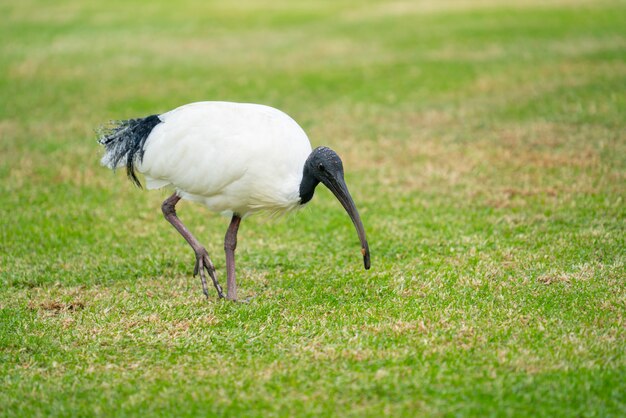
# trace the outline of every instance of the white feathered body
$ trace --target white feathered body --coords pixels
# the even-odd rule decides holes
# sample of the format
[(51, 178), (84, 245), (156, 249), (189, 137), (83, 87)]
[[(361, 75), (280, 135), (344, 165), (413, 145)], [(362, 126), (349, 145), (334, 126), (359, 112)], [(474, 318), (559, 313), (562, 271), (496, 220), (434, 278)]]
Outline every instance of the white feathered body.
[(153, 128), (145, 143), (143, 159), (137, 165), (137, 170), (145, 175), (147, 188), (173, 187), (181, 198), (201, 202), (213, 211), (244, 216), (259, 211), (275, 213), (285, 212), (298, 207), (300, 202), (299, 189), (305, 162), (311, 151), (311, 145), (304, 131), (292, 118), (278, 110), (264, 105), (220, 102), (199, 102), (182, 106), (159, 116), (161, 122)]

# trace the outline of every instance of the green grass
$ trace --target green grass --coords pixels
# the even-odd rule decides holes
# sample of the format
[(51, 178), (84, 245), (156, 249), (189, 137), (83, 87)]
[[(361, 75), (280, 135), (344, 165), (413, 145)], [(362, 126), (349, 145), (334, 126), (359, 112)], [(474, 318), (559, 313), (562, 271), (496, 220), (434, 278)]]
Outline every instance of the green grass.
[[(626, 4), (622, 1), (404, 1), (234, 2), (86, 2), (70, 0), (56, 2), (18, 1), (0, 3), (0, 278), (0, 416), (207, 416), (626, 416), (626, 24)], [(303, 125), (314, 145), (330, 145), (343, 156), (349, 185), (363, 217), (372, 250), (372, 270), (363, 271), (358, 241), (348, 217), (330, 193), (320, 189), (307, 209), (277, 222), (246, 218), (239, 234), (238, 265), (240, 296), (255, 296), (248, 305), (203, 298), (199, 280), (192, 277), (193, 253), (160, 214), (160, 204), (168, 192), (141, 192), (122, 176), (100, 167), (94, 128), (107, 121), (162, 112), (197, 99), (261, 102), (285, 110)], [(222, 238), (229, 221), (188, 202), (180, 204), (179, 215), (208, 248), (224, 282)]]

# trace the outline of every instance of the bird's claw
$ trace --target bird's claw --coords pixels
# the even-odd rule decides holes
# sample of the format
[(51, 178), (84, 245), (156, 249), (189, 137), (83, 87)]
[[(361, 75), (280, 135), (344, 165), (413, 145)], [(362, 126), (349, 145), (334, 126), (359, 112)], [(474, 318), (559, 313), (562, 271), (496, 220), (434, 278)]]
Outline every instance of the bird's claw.
[(200, 274), (203, 290), (204, 295), (209, 299), (209, 295), (205, 273), (205, 268), (211, 278), (214, 285), (218, 293), (218, 297), (221, 299), (225, 297), (221, 286), (218, 281), (215, 273), (216, 271), (214, 266), (206, 253), (201, 253), (196, 255), (196, 262), (194, 268), (194, 277)]

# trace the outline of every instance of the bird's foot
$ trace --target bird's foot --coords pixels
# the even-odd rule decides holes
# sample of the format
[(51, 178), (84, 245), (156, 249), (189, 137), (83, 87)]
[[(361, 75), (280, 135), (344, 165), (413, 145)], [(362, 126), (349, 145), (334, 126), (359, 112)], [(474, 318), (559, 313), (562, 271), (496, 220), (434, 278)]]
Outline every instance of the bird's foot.
[(219, 283), (216, 276), (216, 270), (213, 264), (209, 258), (208, 254), (204, 248), (202, 249), (196, 252), (196, 262), (194, 268), (194, 277), (199, 274), (200, 274), (203, 290), (203, 292), (208, 299), (209, 295), (205, 273), (205, 269), (211, 278), (214, 286), (218, 293), (219, 298), (225, 298), (222, 288)]

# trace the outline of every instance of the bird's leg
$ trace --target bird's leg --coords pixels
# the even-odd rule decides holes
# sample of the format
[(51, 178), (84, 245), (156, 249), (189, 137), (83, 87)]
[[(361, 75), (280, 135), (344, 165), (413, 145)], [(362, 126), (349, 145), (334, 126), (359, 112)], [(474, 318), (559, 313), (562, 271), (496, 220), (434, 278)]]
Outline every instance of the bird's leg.
[(242, 218), (234, 214), (225, 236), (224, 246), (226, 257), (227, 279), (227, 299), (232, 300), (237, 300), (237, 291), (235, 277), (235, 251), (237, 243), (237, 233)]
[(194, 277), (199, 273), (201, 278), (204, 295), (208, 298), (208, 292), (207, 283), (204, 270), (206, 269), (211, 278), (220, 298), (224, 297), (223, 291), (217, 280), (214, 266), (210, 259), (206, 250), (184, 225), (176, 215), (175, 205), (181, 199), (175, 193), (162, 203), (162, 211), (167, 221), (171, 223), (174, 227), (186, 240), (195, 252), (196, 260), (194, 271)]

